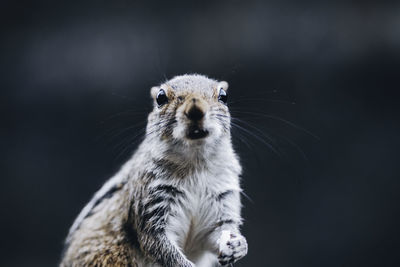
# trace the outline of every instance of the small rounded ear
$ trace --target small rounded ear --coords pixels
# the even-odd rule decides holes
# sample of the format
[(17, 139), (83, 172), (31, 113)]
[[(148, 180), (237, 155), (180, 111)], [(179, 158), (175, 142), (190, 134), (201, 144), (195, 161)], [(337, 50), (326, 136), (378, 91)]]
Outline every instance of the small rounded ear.
[(227, 92), (229, 85), (226, 81), (223, 81), (219, 82), (218, 86), (218, 90), (221, 89), (222, 89), (226, 92)]
[(155, 86), (156, 87), (152, 87), (150, 93), (151, 91), (151, 97), (154, 99), (156, 99), (158, 93), (160, 89), (159, 87)]

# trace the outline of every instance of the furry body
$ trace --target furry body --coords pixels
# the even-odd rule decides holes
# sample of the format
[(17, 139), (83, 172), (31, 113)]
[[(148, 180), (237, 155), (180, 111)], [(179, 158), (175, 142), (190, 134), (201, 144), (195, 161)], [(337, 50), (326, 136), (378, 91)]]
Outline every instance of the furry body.
[[(153, 112), (149, 115), (145, 138), (133, 156), (114, 177), (104, 185), (82, 211), (71, 228), (66, 243), (65, 252), (60, 266), (169, 266), (174, 267), (205, 266), (226, 265), (239, 259), (247, 253), (247, 244), (245, 238), (240, 235), (239, 228), (241, 224), (240, 209), (240, 193), (239, 176), (242, 170), (232, 147), (230, 132), (230, 115), (227, 107), (218, 101), (218, 90), (222, 88), (227, 89), (227, 85), (199, 75), (183, 75), (175, 78), (158, 87), (152, 88), (152, 94), (155, 99), (160, 89), (166, 90), (169, 103), (159, 107), (156, 102)], [(187, 137), (188, 129), (194, 125), (208, 131), (207, 137), (193, 140)], [(188, 119), (187, 110), (199, 109), (205, 116), (195, 121)]]

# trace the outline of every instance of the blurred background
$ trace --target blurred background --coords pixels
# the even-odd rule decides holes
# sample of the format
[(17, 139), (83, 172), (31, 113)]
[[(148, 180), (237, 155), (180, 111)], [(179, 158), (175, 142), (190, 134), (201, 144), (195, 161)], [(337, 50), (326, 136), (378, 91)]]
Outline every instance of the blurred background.
[(234, 144), (244, 167), (242, 184), (249, 198), (243, 198), (244, 234), (249, 242), (249, 255), (234, 266), (400, 266), (399, 151), (400, 3), (395, 1), (144, 1), (40, 1), (2, 1), (0, 5), (1, 36), (0, 51), (0, 150), (1, 260), (3, 266), (56, 266), (60, 258), (63, 241), (74, 219), (92, 195), (130, 156), (141, 139), (137, 134), (145, 126), (146, 114), (152, 109), (149, 88), (182, 73), (201, 73), (230, 83), (230, 106), (237, 125), (233, 128)]

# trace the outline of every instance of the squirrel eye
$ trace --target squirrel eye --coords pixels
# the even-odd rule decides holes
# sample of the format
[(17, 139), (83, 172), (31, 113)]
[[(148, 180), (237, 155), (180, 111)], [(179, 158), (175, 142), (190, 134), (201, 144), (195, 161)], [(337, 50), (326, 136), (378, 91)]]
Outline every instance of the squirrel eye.
[(167, 103), (168, 101), (167, 95), (166, 94), (164, 90), (162, 89), (161, 88), (157, 95), (156, 100), (156, 101), (159, 106), (161, 106)]
[(218, 98), (219, 101), (225, 104), (227, 103), (227, 92), (226, 94), (225, 90), (221, 89), (220, 90)]

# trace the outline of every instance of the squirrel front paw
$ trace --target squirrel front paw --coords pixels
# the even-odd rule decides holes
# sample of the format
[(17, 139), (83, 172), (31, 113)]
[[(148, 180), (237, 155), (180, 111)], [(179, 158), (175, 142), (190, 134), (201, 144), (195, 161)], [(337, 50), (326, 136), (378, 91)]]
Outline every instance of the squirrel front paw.
[(218, 239), (219, 251), (218, 257), (219, 263), (223, 266), (233, 263), (240, 259), (246, 255), (248, 250), (248, 246), (245, 237), (239, 234), (234, 234), (229, 231), (222, 231), (220, 238)]

